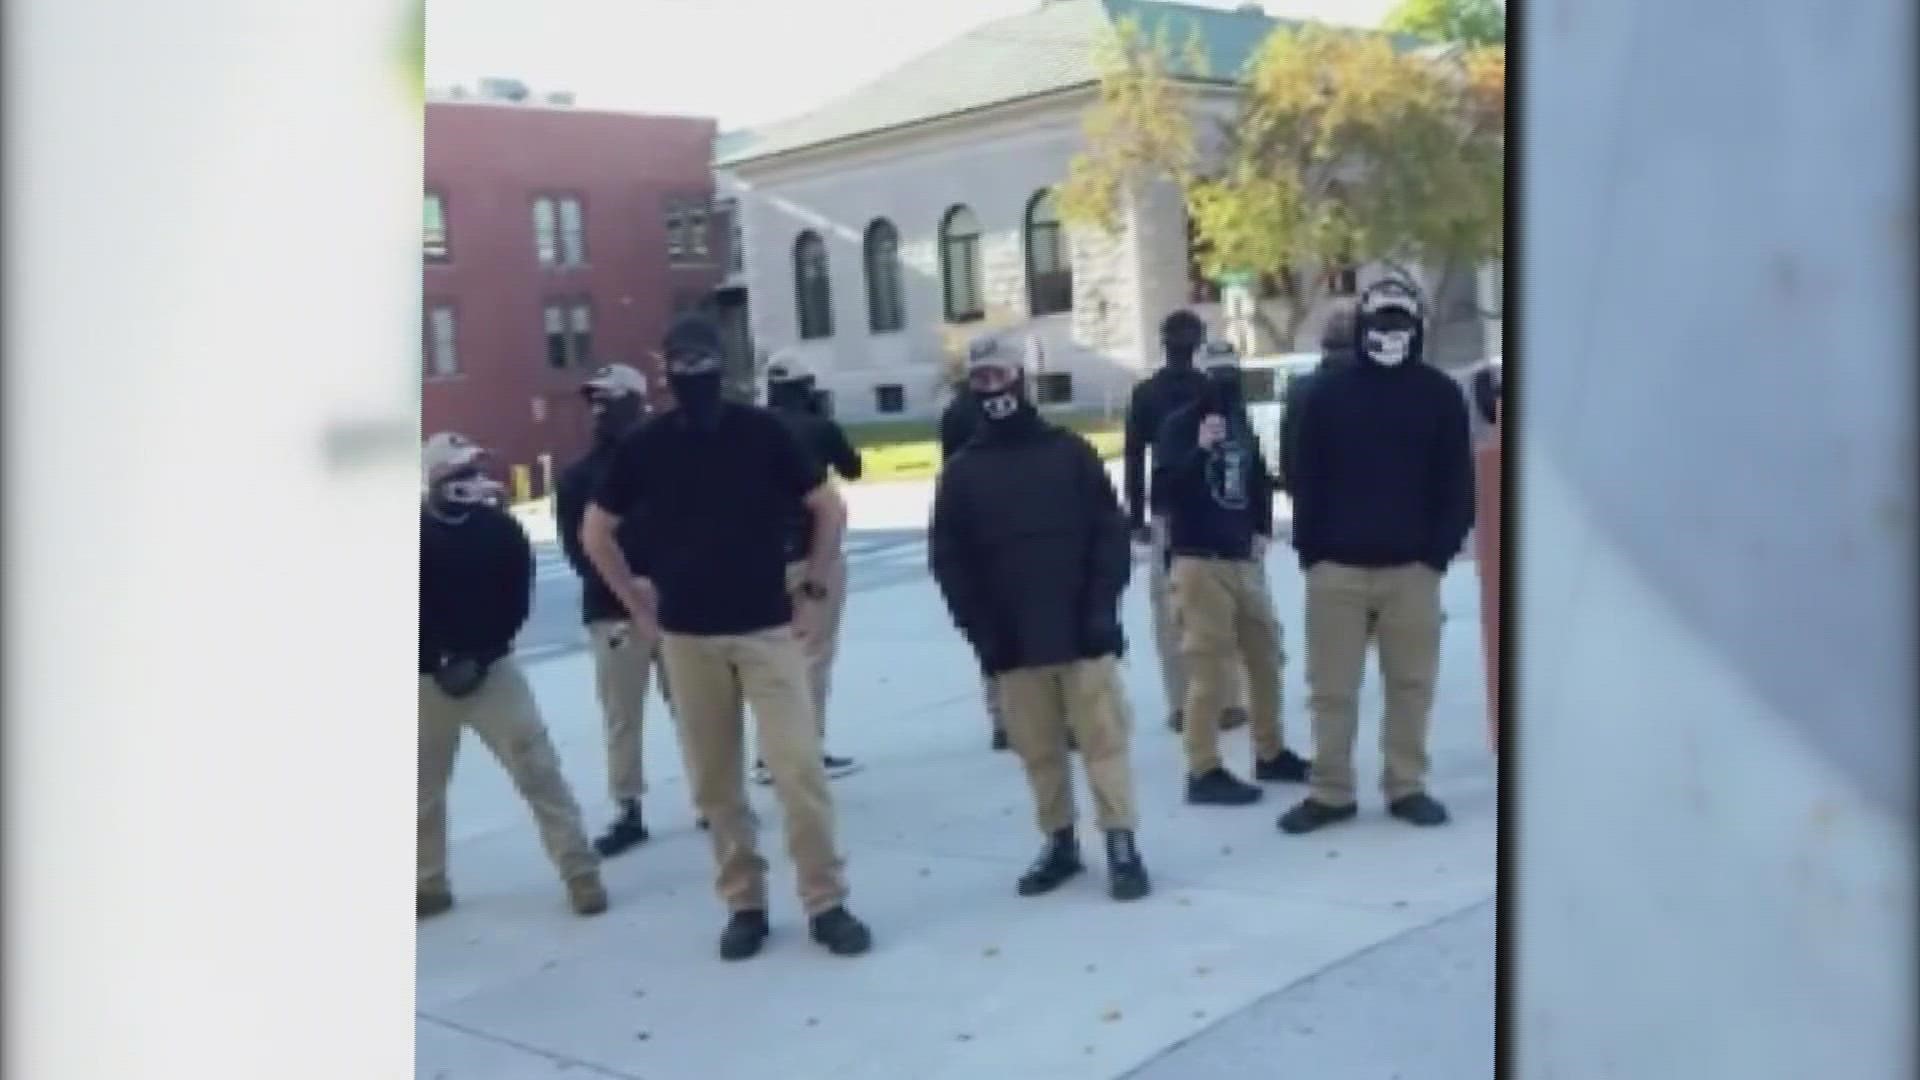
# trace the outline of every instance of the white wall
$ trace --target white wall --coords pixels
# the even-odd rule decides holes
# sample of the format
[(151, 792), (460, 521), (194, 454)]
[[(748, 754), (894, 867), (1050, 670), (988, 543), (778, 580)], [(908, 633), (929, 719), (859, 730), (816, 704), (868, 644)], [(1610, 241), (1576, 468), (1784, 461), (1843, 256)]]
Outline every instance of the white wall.
[[(979, 121), (789, 167), (748, 166), (734, 173), (747, 218), (747, 276), (756, 344), (767, 351), (794, 345), (834, 395), (839, 416), (855, 420), (875, 415), (874, 386), (897, 383), (905, 389), (908, 414), (924, 415), (938, 408), (944, 314), (937, 243), (939, 225), (950, 206), (964, 202), (981, 224), (983, 283), (988, 309), (1004, 308), (1023, 316), (1027, 310), (1023, 218), (1033, 194), (1061, 183), (1080, 140), (1077, 103)], [(1128, 237), (1073, 235), (1076, 310), (1046, 317), (1026, 327), (1047, 345), (1048, 370), (1072, 373), (1076, 405), (1097, 405), (1126, 389), (1141, 362), (1135, 251)], [(861, 245), (868, 225), (878, 216), (890, 220), (900, 233), (907, 326), (897, 333), (870, 333)], [(809, 228), (827, 241), (835, 323), (832, 338), (799, 341), (792, 261), (794, 240)]]

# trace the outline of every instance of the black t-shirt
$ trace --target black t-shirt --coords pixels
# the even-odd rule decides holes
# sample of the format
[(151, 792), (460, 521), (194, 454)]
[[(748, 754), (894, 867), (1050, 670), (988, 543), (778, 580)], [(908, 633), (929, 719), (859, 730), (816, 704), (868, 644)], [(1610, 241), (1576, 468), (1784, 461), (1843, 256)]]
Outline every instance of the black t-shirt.
[(622, 517), (639, 513), (646, 519), (638, 572), (651, 579), (659, 591), (661, 626), (670, 633), (711, 636), (751, 633), (790, 623), (793, 611), (785, 580), (787, 527), (803, 498), (825, 481), (825, 472), (778, 418), (759, 408), (727, 402), (713, 430), (697, 430), (676, 412), (665, 413), (629, 435), (615, 452), (592, 499), (603, 510)]

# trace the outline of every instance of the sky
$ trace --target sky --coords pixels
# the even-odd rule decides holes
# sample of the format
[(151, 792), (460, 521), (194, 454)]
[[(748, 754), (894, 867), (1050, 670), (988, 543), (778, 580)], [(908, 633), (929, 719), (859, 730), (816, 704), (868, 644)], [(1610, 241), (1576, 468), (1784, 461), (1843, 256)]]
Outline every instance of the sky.
[[(572, 90), (580, 106), (715, 117), (724, 130), (763, 124), (807, 111), (986, 21), (1036, 7), (1039, 0), (480, 0), (429, 0), (427, 72), (429, 85), (467, 84), (487, 74), (519, 78), (537, 92)], [(1378, 25), (1395, 0), (1263, 0), (1269, 14), (1365, 26)], [(1233, 8), (1240, 0), (1189, 0), (1199, 6)]]

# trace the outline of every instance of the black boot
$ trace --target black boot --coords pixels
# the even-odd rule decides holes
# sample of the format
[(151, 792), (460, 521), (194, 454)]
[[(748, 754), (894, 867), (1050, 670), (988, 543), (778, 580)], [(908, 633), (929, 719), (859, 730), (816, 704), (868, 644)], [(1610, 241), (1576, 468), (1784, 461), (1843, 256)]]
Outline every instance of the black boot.
[(1009, 749), (1008, 737), (1004, 729), (996, 728), (992, 731), (991, 748), (995, 751), (1004, 751)]
[(842, 906), (837, 906), (810, 918), (810, 937), (833, 954), (843, 956), (857, 956), (867, 952), (871, 945), (870, 929)]
[(1146, 896), (1150, 890), (1150, 881), (1136, 846), (1133, 830), (1116, 829), (1107, 831), (1106, 838), (1110, 896), (1117, 901), (1132, 901)]
[(622, 800), (619, 815), (602, 835), (594, 841), (594, 846), (601, 858), (612, 858), (649, 839), (649, 833), (644, 825), (639, 801), (635, 799)]
[(726, 960), (743, 960), (751, 957), (759, 952), (770, 931), (767, 914), (764, 910), (741, 910), (733, 912), (721, 936), (719, 950), (721, 957)]
[(1056, 832), (1049, 837), (1038, 857), (1018, 881), (1017, 890), (1020, 896), (1037, 896), (1052, 891), (1084, 869), (1074, 830), (1070, 827)]

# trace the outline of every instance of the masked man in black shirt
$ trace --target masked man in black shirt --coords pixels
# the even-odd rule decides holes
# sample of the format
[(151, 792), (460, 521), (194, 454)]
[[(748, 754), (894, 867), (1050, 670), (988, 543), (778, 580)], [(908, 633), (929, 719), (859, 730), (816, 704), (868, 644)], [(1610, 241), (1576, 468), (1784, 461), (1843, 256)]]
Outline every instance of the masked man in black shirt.
[(447, 875), (446, 796), (463, 728), (471, 728), (502, 765), (534, 815), (547, 854), (563, 878), (573, 909), (584, 916), (604, 912), (608, 905), (596, 857), (584, 834), (579, 807), (567, 784), (531, 691), (512, 655), (512, 646), (530, 611), (534, 564), (531, 546), (518, 521), (495, 504), (501, 488), (482, 473), (483, 450), (461, 435), (444, 432), (429, 439), (422, 454), (426, 491), (421, 518), (419, 745), (416, 912), (423, 918), (451, 909), (453, 897)]
[(1391, 278), (1365, 289), (1357, 303), (1356, 363), (1319, 376), (1309, 405), (1300, 416), (1293, 541), (1306, 577), (1307, 673), (1316, 746), (1309, 797), (1280, 817), (1281, 830), (1298, 835), (1353, 817), (1356, 811), (1352, 750), (1358, 724), (1358, 700), (1369, 639), (1377, 642), (1385, 699), (1382, 740), (1385, 763), (1381, 782), (1391, 814), (1418, 826), (1443, 825), (1448, 813), (1426, 790), (1428, 725), (1437, 677), (1441, 627), (1440, 585), (1447, 569), (1462, 547), (1474, 517), (1474, 482), (1465, 399), (1455, 381), (1422, 361), (1424, 310), (1412, 287)]
[[(1148, 585), (1156, 647), (1167, 704), (1169, 725), (1176, 733), (1183, 729), (1189, 681), (1168, 590), (1166, 509), (1148, 487), (1148, 456), (1151, 451), (1159, 465), (1155, 441), (1169, 417), (1201, 395), (1206, 379), (1195, 369), (1194, 360), (1206, 337), (1205, 324), (1192, 312), (1182, 309), (1169, 314), (1160, 326), (1164, 365), (1135, 387), (1129, 402), (1123, 444), (1124, 476), (1129, 522), (1137, 541), (1150, 547)], [(1218, 728), (1228, 731), (1245, 723), (1248, 718), (1236, 670), (1236, 684), (1222, 701)]]
[(1116, 664), (1125, 647), (1117, 609), (1132, 565), (1125, 521), (1103, 465), (1083, 437), (1043, 421), (1027, 396), (1023, 366), (1016, 357), (982, 343), (970, 356), (969, 381), (983, 416), (979, 434), (948, 463), (938, 481), (929, 532), (930, 565), (954, 619), (998, 690), (1011, 743), (1026, 768), (1045, 842), (1040, 856), (1017, 884), (1022, 896), (1051, 891), (1084, 869), (1077, 840), (1068, 737), (1076, 738), (1106, 840), (1110, 895), (1119, 900), (1137, 899), (1149, 892), (1148, 878), (1135, 844), (1135, 813), (1129, 757), (1130, 717)]
[[(723, 959), (741, 960), (758, 953), (769, 933), (765, 873), (745, 788), (743, 712), (749, 705), (757, 725), (757, 741), (782, 805), (788, 844), (813, 938), (837, 955), (856, 955), (870, 948), (870, 932), (844, 905), (847, 892), (807, 667), (806, 647), (820, 623), (821, 580), (841, 543), (845, 506), (819, 466), (780, 420), (765, 410), (724, 400), (722, 393), (723, 346), (717, 327), (697, 315), (676, 320), (663, 341), (662, 358), (676, 406), (622, 440), (583, 519), (582, 544), (606, 583), (626, 607), (638, 633), (662, 634), (662, 652), (672, 679), (681, 746), (697, 809), (709, 826), (720, 895), (732, 914), (719, 942)], [(806, 579), (796, 591), (788, 588), (787, 530), (800, 506), (814, 525)], [(645, 521), (638, 558), (630, 562), (617, 537), (621, 520), (633, 514)]]
[[(646, 417), (646, 382), (640, 372), (628, 365), (603, 366), (581, 388), (593, 414), (593, 443), (588, 453), (562, 473), (556, 486), (555, 514), (563, 552), (582, 581), (582, 607), (595, 661), (597, 692), (604, 719), (610, 793), (616, 807), (615, 820), (594, 843), (602, 857), (613, 857), (648, 839), (640, 803), (645, 791), (642, 742), (644, 713), (652, 673), (659, 668), (663, 698), (668, 692), (657, 641), (638, 635), (619, 601), (600, 579), (580, 543), (579, 531), (586, 507), (621, 439)], [(622, 549), (636, 551), (641, 524), (637, 518), (622, 521)]]
[[(817, 462), (828, 466), (844, 480), (857, 481), (862, 474), (862, 460), (838, 424), (820, 413), (816, 399), (815, 377), (793, 356), (783, 352), (774, 356), (765, 373), (767, 406)], [(809, 675), (823, 747), (832, 673), (846, 597), (847, 578), (844, 552), (837, 549), (826, 562), (826, 571), (817, 578), (825, 593), (814, 603), (819, 614), (818, 632), (810, 647)], [(788, 587), (800, 591), (813, 573), (809, 560), (814, 525), (804, 509), (794, 515), (788, 535)], [(858, 771), (855, 760), (823, 752), (823, 765), (831, 779)], [(771, 783), (771, 775), (764, 762), (755, 763), (755, 781), (764, 784)]]
[(1186, 799), (1195, 804), (1240, 805), (1259, 800), (1261, 790), (1234, 777), (1222, 764), (1214, 721), (1242, 666), (1248, 676), (1256, 778), (1267, 781), (1304, 782), (1308, 763), (1285, 747), (1281, 722), (1282, 631), (1270, 597), (1264, 559), (1273, 528), (1272, 482), (1242, 402), (1240, 359), (1231, 345), (1217, 343), (1206, 348), (1200, 361), (1206, 382), (1195, 401), (1175, 411), (1164, 424), (1156, 451), (1155, 488), (1167, 515), (1170, 602), (1174, 607), (1188, 687), (1184, 736), (1188, 771)]

